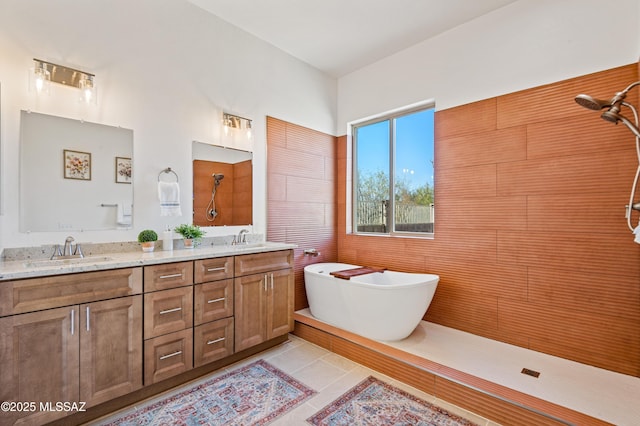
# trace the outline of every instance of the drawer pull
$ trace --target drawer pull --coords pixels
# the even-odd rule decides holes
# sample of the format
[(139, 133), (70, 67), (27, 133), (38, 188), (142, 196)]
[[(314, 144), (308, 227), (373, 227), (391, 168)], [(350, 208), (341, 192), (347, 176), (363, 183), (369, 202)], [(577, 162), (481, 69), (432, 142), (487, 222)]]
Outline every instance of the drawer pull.
[(75, 323), (75, 309), (71, 309), (71, 331), (70, 329), (71, 335), (74, 335), (75, 329), (74, 325)]
[(227, 298), (223, 297), (221, 298), (220, 298), (209, 300), (207, 302), (208, 304), (223, 301)]
[(90, 331), (90, 309), (87, 305), (86, 310), (86, 331)]
[(222, 338), (214, 339), (216, 340), (207, 341), (207, 345), (209, 345), (217, 343), (225, 340), (225, 337), (220, 337)]
[(207, 272), (223, 271), (227, 268), (225, 267), (217, 267), (213, 268), (207, 268)]
[(170, 313), (177, 312), (182, 310), (182, 307), (176, 307), (176, 308), (160, 311), (159, 314), (162, 315)]
[(178, 355), (182, 354), (182, 351), (180, 350), (166, 355), (164, 355), (159, 357), (160, 360), (164, 360)]
[(176, 274), (162, 275), (158, 278), (162, 279), (166, 279), (173, 278), (182, 277), (182, 273), (178, 273)]

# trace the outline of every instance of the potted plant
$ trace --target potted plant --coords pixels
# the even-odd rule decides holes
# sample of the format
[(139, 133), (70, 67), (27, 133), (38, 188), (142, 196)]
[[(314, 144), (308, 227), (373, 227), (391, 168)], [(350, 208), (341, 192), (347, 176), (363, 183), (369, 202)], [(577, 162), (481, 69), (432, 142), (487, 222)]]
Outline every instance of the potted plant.
[(200, 227), (196, 225), (186, 224), (181, 224), (174, 229), (174, 231), (181, 235), (184, 240), (184, 244), (185, 248), (194, 248), (194, 243), (199, 241), (203, 237), (205, 233)]
[(138, 235), (138, 242), (141, 242), (143, 252), (154, 252), (155, 243), (158, 239), (158, 235), (155, 231), (148, 229), (141, 231)]

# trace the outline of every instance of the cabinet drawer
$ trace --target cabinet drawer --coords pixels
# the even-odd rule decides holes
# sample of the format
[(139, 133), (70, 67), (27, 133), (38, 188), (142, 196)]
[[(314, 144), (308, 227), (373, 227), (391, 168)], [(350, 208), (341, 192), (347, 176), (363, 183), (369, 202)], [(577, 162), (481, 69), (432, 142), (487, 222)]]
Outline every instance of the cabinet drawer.
[(144, 339), (147, 339), (192, 327), (193, 323), (193, 292), (192, 287), (183, 287), (174, 289), (144, 294)]
[(223, 358), (233, 354), (234, 340), (234, 322), (233, 318), (224, 318), (224, 319), (201, 325), (194, 328), (194, 366), (197, 367)]
[(0, 283), (0, 316), (31, 312), (46, 309), (138, 294), (142, 293), (142, 268), (120, 269), (25, 279)]
[(225, 257), (223, 258), (217, 258), (198, 260), (195, 261), (194, 270), (194, 279), (195, 283), (201, 283), (231, 278), (233, 278), (233, 274), (234, 264), (233, 257)]
[(201, 284), (194, 285), (194, 323), (197, 325), (216, 320), (231, 316), (233, 315), (234, 298), (233, 283), (232, 279)]
[(144, 266), (144, 291), (148, 292), (173, 288), (189, 285), (193, 283), (193, 262), (189, 261), (149, 266)]
[(284, 250), (281, 251), (235, 256), (235, 276), (241, 276), (289, 268), (293, 267), (293, 250)]
[(144, 384), (147, 385), (158, 382), (189, 370), (193, 367), (193, 354), (192, 349), (193, 345), (192, 334), (192, 329), (187, 329), (145, 341), (144, 350)]

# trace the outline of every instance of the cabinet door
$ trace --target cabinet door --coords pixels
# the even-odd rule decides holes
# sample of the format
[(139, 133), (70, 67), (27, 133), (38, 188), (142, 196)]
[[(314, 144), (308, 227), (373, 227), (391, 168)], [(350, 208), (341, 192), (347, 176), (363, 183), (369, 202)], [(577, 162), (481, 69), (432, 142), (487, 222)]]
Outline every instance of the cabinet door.
[(293, 319), (294, 289), (294, 277), (291, 269), (286, 269), (269, 273), (269, 280), (266, 319), (266, 340), (286, 334), (293, 330), (294, 323)]
[(80, 392), (81, 400), (87, 402), (87, 406), (92, 406), (136, 390), (142, 387), (142, 296), (138, 295), (81, 305), (80, 310)]
[(205, 323), (232, 316), (233, 314), (234, 303), (233, 280), (228, 278), (227, 280), (218, 281), (202, 284), (198, 284), (194, 286), (194, 322), (196, 326)]
[(218, 360), (233, 354), (234, 340), (233, 342), (234, 326), (234, 319), (231, 317), (219, 320), (194, 327), (194, 367), (198, 367), (205, 364)]
[(235, 256), (235, 264), (234, 268), (236, 277), (260, 273), (267, 273), (271, 271), (292, 268), (294, 264), (293, 259), (293, 250), (283, 250), (279, 251), (241, 255)]
[(148, 266), (144, 266), (144, 292), (156, 291), (174, 288), (193, 284), (193, 261), (181, 262), (163, 264)]
[(233, 257), (226, 257), (222, 258), (203, 259), (194, 261), (194, 283), (201, 283), (233, 278), (234, 274), (234, 261)]
[(193, 287), (182, 287), (169, 290), (165, 290), (152, 293), (148, 293), (144, 295), (144, 339), (147, 339), (192, 327), (193, 325)]
[(235, 351), (237, 352), (258, 344), (265, 341), (265, 330), (266, 302), (267, 280), (268, 274), (255, 274), (234, 279), (234, 290), (235, 294), (234, 301), (235, 308), (234, 312), (235, 318)]
[(144, 381), (145, 385), (149, 385), (179, 374), (189, 370), (193, 367), (193, 329), (190, 328), (144, 341)]
[(40, 410), (39, 402), (79, 402), (79, 370), (78, 305), (74, 306), (6, 317), (0, 320), (0, 401), (31, 402), (38, 404), (35, 411), (15, 412), (0, 412), (0, 424), (13, 424), (21, 417), (27, 417), (21, 420), (31, 424), (42, 424), (69, 414), (64, 412)]

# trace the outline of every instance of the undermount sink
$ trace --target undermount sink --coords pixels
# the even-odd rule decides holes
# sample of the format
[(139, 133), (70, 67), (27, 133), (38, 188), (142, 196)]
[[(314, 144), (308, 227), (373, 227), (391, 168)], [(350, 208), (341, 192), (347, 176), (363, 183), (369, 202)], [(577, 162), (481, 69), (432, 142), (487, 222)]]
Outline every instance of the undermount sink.
[(23, 265), (28, 268), (39, 267), (59, 266), (80, 264), (101, 262), (108, 261), (112, 260), (112, 258), (107, 256), (88, 256), (90, 257), (76, 258), (54, 259), (27, 262)]

